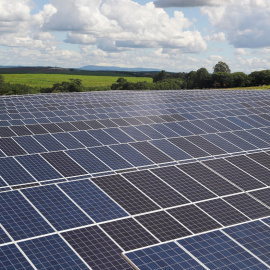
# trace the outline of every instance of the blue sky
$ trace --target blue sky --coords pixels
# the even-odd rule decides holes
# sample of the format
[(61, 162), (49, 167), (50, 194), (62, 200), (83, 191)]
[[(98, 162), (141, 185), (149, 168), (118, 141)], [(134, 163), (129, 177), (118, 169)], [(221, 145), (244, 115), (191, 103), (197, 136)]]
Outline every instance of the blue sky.
[(64, 0), (0, 0), (0, 65), (29, 65), (72, 67), (79, 67), (87, 65), (106, 65), (111, 66), (156, 68), (179, 72), (195, 70), (205, 66), (211, 73), (214, 65), (219, 61), (225, 61), (233, 71), (243, 71), (247, 73), (255, 70), (270, 69), (270, 26), (268, 22), (270, 13), (270, 0), (264, 0), (160, 0), (151, 1), (145, 0)]

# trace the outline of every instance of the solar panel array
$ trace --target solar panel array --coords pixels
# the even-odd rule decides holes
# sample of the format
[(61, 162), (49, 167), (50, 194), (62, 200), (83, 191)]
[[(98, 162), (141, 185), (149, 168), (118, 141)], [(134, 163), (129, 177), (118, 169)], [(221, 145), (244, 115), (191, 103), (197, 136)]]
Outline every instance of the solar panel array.
[(0, 269), (118, 269), (244, 269), (270, 269), (270, 91), (195, 90), (191, 91), (120, 91), (16, 96), (1, 96), (0, 104)]

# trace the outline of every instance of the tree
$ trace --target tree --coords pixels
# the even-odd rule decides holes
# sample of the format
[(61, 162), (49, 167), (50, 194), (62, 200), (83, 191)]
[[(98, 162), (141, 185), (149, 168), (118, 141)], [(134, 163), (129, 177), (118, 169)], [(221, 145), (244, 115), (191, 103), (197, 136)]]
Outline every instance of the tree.
[(223, 88), (227, 88), (231, 87), (233, 83), (233, 79), (231, 74), (224, 72), (217, 72), (212, 75), (212, 76), (214, 84), (214, 87), (219, 88), (219, 87)]
[(229, 67), (225, 62), (219, 61), (214, 67), (214, 73), (220, 72), (231, 73), (231, 71)]
[(249, 84), (249, 79), (247, 75), (245, 73), (241, 72), (236, 72), (231, 74), (233, 83), (232, 82), (234, 88), (235, 87), (241, 87), (248, 86)]
[(199, 88), (203, 89), (204, 88), (210, 88), (212, 79), (211, 80), (211, 76), (210, 74), (207, 70), (206, 68), (199, 68), (201, 69), (197, 70), (196, 75), (197, 85), (198, 83)]
[(161, 81), (167, 78), (168, 77), (167, 73), (163, 70), (162, 71), (158, 73), (155, 75), (154, 74), (153, 81), (154, 83), (157, 82)]

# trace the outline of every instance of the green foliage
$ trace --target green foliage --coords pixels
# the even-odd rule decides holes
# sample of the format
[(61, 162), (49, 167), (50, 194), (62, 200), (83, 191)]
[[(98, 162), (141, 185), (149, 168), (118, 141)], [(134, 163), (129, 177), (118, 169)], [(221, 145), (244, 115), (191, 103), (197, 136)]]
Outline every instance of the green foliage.
[(257, 71), (253, 72), (248, 76), (250, 81), (251, 85), (256, 86), (265, 85), (269, 85), (270, 83), (270, 70), (263, 70), (261, 71)]
[(225, 62), (219, 61), (214, 67), (214, 73), (219, 73), (221, 72), (224, 73), (222, 72), (227, 73), (231, 73), (231, 71), (229, 67)]
[(40, 91), (42, 93), (49, 93), (66, 92), (81, 92), (83, 91), (83, 87), (82, 82), (80, 79), (70, 79), (70, 81), (69, 82), (65, 82), (59, 83), (54, 84), (52, 88), (41, 88)]
[(231, 74), (226, 72), (217, 72), (212, 75), (213, 85), (216, 88), (228, 88), (233, 86), (233, 80)]
[(212, 83), (212, 79), (210, 74), (207, 70), (206, 68), (201, 68), (197, 70), (196, 74), (196, 78), (197, 84), (200, 89), (206, 88), (210, 88)]
[(164, 80), (169, 77), (168, 76), (168, 75), (163, 69), (162, 71), (153, 76), (153, 82), (156, 83), (154, 82), (159, 82)]

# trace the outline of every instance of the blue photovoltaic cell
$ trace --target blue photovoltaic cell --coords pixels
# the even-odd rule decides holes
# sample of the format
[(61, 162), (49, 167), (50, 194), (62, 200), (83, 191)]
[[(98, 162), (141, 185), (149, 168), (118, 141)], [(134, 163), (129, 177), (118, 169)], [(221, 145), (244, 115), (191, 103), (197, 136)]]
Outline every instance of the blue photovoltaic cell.
[(206, 134), (201, 136), (203, 137), (211, 142), (224, 150), (228, 153), (240, 152), (243, 150), (226, 140), (216, 134)]
[(242, 129), (242, 128), (230, 121), (225, 118), (216, 118), (215, 121), (216, 121), (232, 130), (238, 130)]
[(252, 119), (248, 116), (238, 116), (238, 118), (251, 125), (258, 128), (263, 126), (265, 126), (260, 123)]
[(162, 151), (164, 152), (171, 157), (176, 160), (179, 160), (192, 159), (192, 157), (182, 150), (173, 144), (168, 141), (164, 139), (162, 140), (155, 140), (151, 141), (151, 145), (152, 144)]
[(111, 171), (111, 169), (102, 162), (86, 149), (77, 149), (79, 150), (74, 150), (66, 151), (66, 155), (67, 154), (72, 158), (80, 165), (86, 170), (90, 173), (94, 173), (107, 171)]
[(125, 255), (138, 269), (147, 270), (156, 270), (160, 269), (165, 270), (174, 270), (178, 269), (193, 270), (201, 270), (205, 269), (201, 265), (174, 242), (163, 244), (127, 253)]
[(10, 244), (12, 245), (8, 245), (0, 247), (0, 269), (7, 270), (30, 270), (34, 269), (23, 255), (19, 250), (14, 244)]
[(76, 139), (68, 133), (58, 133), (54, 134), (51, 134), (59, 141), (68, 149), (84, 148), (85, 146), (82, 144)]
[(121, 130), (118, 128), (108, 128), (110, 129), (105, 129), (104, 131), (121, 143), (123, 143), (134, 142), (134, 139), (129, 136)]
[(177, 241), (185, 248), (194, 256), (198, 259), (210, 269), (248, 269), (252, 270), (257, 269), (270, 269), (256, 258), (246, 251), (232, 240), (221, 232), (220, 231), (212, 232), (181, 240)]
[(57, 187), (53, 185), (47, 185), (49, 186), (36, 187), (38, 188), (25, 189), (22, 191), (31, 202), (57, 230), (63, 230), (82, 226), (94, 223)]
[[(0, 175), (0, 187), (6, 187), (7, 185), (3, 179), (2, 179)], [(0, 174), (1, 175), (2, 175), (2, 171)], [(1, 160), (0, 163), (1, 165)]]
[(59, 187), (71, 198), (88, 214), (97, 222), (101, 222), (103, 221), (110, 220), (126, 216), (128, 214), (113, 201), (103, 192), (91, 182), (88, 180), (83, 180), (74, 182), (59, 184)]
[(160, 133), (164, 135), (164, 136), (169, 138), (170, 137), (178, 137), (179, 135), (179, 134), (170, 129), (163, 124), (151, 124), (153, 125), (149, 125)]
[(0, 210), (2, 216), (1, 221), (2, 224), (14, 240), (19, 240), (40, 235), (53, 232), (53, 229), (49, 225), (40, 215), (21, 194), (17, 191), (0, 193)]
[(20, 156), (16, 157), (16, 158), (23, 167), (29, 172), (39, 181), (43, 181), (47, 180), (54, 179), (62, 178), (64, 176), (62, 176), (47, 162), (39, 155), (27, 155), (25, 156)]
[(139, 130), (135, 127), (131, 126), (126, 126), (128, 127), (121, 127), (122, 130), (137, 141), (144, 141), (152, 139), (146, 135)]
[(258, 148), (266, 148), (270, 147), (270, 144), (266, 143), (268, 142), (263, 141), (255, 136), (246, 131), (235, 131), (234, 134), (240, 137), (245, 140), (254, 145)]
[(7, 243), (11, 241), (11, 240), (1, 227), (0, 228), (0, 244)]
[(254, 254), (259, 258), (266, 263), (270, 265), (270, 228), (266, 225), (259, 221), (252, 222), (224, 229), (224, 232), (229, 235), (239, 243)]
[(140, 130), (142, 132), (148, 136), (152, 139), (159, 139), (164, 138), (164, 135), (163, 135), (151, 127), (152, 126), (146, 125), (139, 125), (141, 126), (136, 126), (136, 128)]
[(217, 130), (204, 122), (201, 120), (196, 120), (191, 122), (198, 127), (203, 130), (207, 133), (213, 133), (217, 132)]
[(30, 154), (46, 152), (48, 151), (32, 137), (30, 136), (24, 136), (22, 137), (14, 137), (14, 140), (19, 144)]
[(132, 167), (133, 166), (121, 157), (106, 146), (103, 147), (98, 147), (89, 149), (92, 153), (100, 159), (111, 168), (114, 170), (118, 170)]
[(77, 132), (71, 132), (69, 133), (73, 136), (83, 144), (87, 147), (90, 147), (99, 146), (102, 144), (99, 142), (89, 134), (85, 131), (79, 131)]
[(19, 243), (19, 245), (26, 255), (31, 261), (37, 269), (41, 270), (56, 269), (63, 269), (68, 270), (79, 269), (77, 270), (84, 269), (89, 269), (73, 250), (69, 247), (63, 239), (58, 235), (51, 235), (45, 237), (34, 239)]
[(228, 117), (227, 119), (234, 123), (240, 127), (244, 129), (250, 129), (255, 127), (253, 126), (252, 126), (243, 121), (237, 117)]
[(261, 139), (265, 141), (265, 142), (269, 142), (270, 140), (270, 135), (268, 133), (264, 132), (264, 129), (260, 130), (262, 129), (250, 129), (248, 132), (255, 136), (256, 136)]
[(201, 134), (205, 134), (205, 131), (204, 131), (196, 126), (191, 123), (193, 122), (184, 121), (183, 122), (179, 122), (178, 125), (181, 125), (179, 126), (183, 127), (191, 132), (196, 135)]
[(253, 145), (249, 143), (241, 138), (237, 136), (232, 133), (228, 132), (224, 133), (219, 133), (218, 135), (225, 139), (234, 144), (243, 150), (253, 150), (257, 148)]
[(1, 167), (0, 173), (1, 177), (10, 185), (16, 185), (29, 183), (36, 182), (36, 181), (14, 158), (10, 157), (8, 158), (1, 158), (0, 161), (0, 169)]
[(91, 130), (87, 131), (88, 133), (104, 145), (118, 144), (117, 143), (119, 142), (117, 141), (112, 137), (102, 130), (100, 129), (98, 130)]
[(216, 129), (221, 132), (227, 131), (231, 130), (229, 128), (221, 124), (213, 119), (204, 119), (203, 121), (212, 127)]
[(174, 137), (178, 137), (179, 135), (182, 136), (187, 136), (192, 135), (192, 133), (186, 129), (174, 122), (170, 122), (172, 123), (164, 123), (165, 127), (166, 126), (170, 129), (178, 134), (178, 136), (174, 136)]
[(49, 134), (46, 134), (42, 135), (36, 135), (33, 137), (49, 151), (54, 151), (65, 150), (66, 148), (53, 137)]
[(111, 148), (120, 155), (133, 165), (136, 167), (150, 165), (154, 163), (148, 159), (135, 149), (129, 145), (127, 144), (121, 144), (119, 145), (114, 145), (109, 147)]

